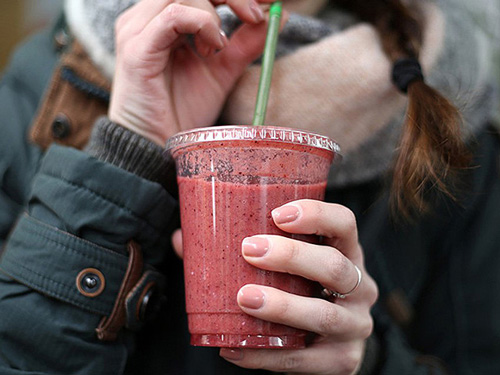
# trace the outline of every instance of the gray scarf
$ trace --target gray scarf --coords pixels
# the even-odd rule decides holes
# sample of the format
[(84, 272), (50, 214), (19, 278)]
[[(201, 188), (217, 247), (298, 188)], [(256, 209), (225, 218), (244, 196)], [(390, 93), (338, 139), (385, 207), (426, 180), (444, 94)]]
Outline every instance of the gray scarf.
[[(427, 52), (429, 62), (424, 64), (427, 82), (441, 91), (460, 107), (464, 116), (467, 133), (471, 136), (499, 114), (496, 93), (498, 84), (499, 48), (500, 32), (497, 22), (500, 12), (500, 2), (496, 0), (479, 0), (474, 2), (473, 11), (467, 0), (435, 0), (435, 4), (441, 9), (444, 28), (443, 39)], [(378, 73), (384, 85), (377, 85), (367, 99), (363, 94), (363, 82), (352, 89), (360, 95), (350, 95), (344, 91), (325, 92), (321, 87), (306, 98), (299, 98), (298, 102), (309, 103), (312, 107), (304, 106), (305, 115), (296, 123), (281, 113), (268, 113), (269, 123), (306, 128), (305, 123), (312, 112), (319, 113), (311, 125), (321, 132), (338, 139), (343, 149), (344, 161), (331, 170), (330, 183), (339, 187), (364, 182), (385, 172), (390, 168), (399, 137), (406, 99), (391, 86), (389, 77), (390, 65), (384, 66), (384, 73)], [(369, 29), (359, 26), (355, 19), (344, 13), (328, 8), (315, 18), (292, 14), (280, 37), (277, 64), (277, 82), (273, 86), (286, 88), (293, 77), (294, 63), (298, 65), (296, 61), (307, 61), (307, 56), (315, 57), (308, 50), (331, 44), (341, 45), (343, 35), (352, 42), (362, 34), (366, 38), (371, 36)], [(112, 24), (118, 15), (139, 0), (66, 0), (66, 14), (71, 30), (80, 40), (96, 63), (111, 79), (113, 68), (114, 37)], [(229, 99), (222, 117), (225, 123), (244, 123), (254, 103), (250, 98), (253, 93), (249, 88), (254, 87), (255, 67), (250, 67)], [(224, 29), (229, 35), (239, 22), (226, 7), (219, 7), (219, 11)], [(313, 75), (333, 78), (321, 79), (326, 88), (335, 86), (328, 79), (334, 80), (337, 67), (324, 64)], [(351, 124), (337, 112), (356, 102), (353, 112), (366, 112), (364, 119), (353, 118)], [(276, 95), (274, 108), (279, 112), (280, 100), (289, 100)], [(429, 38), (432, 38), (434, 24), (430, 23)], [(285, 77), (280, 84), (279, 77), (281, 67)], [(373, 124), (363, 125), (369, 118), (374, 118)], [(387, 115), (380, 116), (385, 102)], [(303, 52), (306, 60), (295, 58)], [(328, 111), (328, 99), (333, 110)], [(377, 61), (374, 57), (374, 66), (378, 66)], [(353, 47), (364, 46), (356, 43)]]

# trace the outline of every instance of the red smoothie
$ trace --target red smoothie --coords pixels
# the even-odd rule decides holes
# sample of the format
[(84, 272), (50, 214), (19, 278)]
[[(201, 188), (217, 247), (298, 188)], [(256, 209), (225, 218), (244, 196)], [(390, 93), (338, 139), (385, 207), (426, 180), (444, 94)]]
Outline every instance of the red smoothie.
[[(305, 331), (257, 319), (243, 313), (237, 304), (237, 292), (243, 285), (251, 283), (270, 286), (299, 295), (311, 295), (314, 284), (304, 278), (288, 274), (261, 270), (247, 263), (241, 255), (241, 243), (245, 237), (260, 234), (275, 234), (292, 237), (275, 226), (270, 214), (273, 209), (293, 200), (305, 198), (323, 200), (327, 175), (334, 153), (330, 150), (304, 144), (271, 140), (226, 139), (222, 141), (206, 141), (199, 143), (188, 143), (181, 148), (172, 150), (177, 168), (183, 237), (186, 304), (192, 345), (227, 347), (298, 348), (305, 346)], [(312, 242), (316, 239), (312, 236), (294, 236), (299, 239)]]
[[(263, 321), (244, 314), (238, 306), (236, 300), (237, 292), (243, 285), (251, 283), (272, 286), (295, 294), (311, 295), (312, 283), (301, 277), (261, 270), (243, 261), (241, 253), (241, 242), (245, 237), (257, 234), (272, 234), (287, 235), (273, 224), (270, 210), (300, 197), (323, 199), (326, 184), (302, 185), (247, 185), (179, 177), (179, 190), (182, 195), (189, 198), (183, 205), (181, 213), (182, 222), (186, 286), (186, 305), (193, 344), (213, 343), (217, 346), (265, 346), (273, 343), (277, 346), (303, 346), (304, 333), (291, 328)], [(216, 214), (205, 215), (208, 211)]]

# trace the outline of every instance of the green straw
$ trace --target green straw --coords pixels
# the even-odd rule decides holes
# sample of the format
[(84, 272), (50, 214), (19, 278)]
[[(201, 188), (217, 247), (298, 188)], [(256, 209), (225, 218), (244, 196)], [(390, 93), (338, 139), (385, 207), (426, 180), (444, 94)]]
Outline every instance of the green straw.
[(280, 26), (280, 22), (282, 11), (282, 1), (276, 1), (271, 5), (270, 12), (270, 17), (266, 40), (262, 62), (260, 79), (253, 121), (253, 125), (264, 125), (269, 95), (276, 48)]

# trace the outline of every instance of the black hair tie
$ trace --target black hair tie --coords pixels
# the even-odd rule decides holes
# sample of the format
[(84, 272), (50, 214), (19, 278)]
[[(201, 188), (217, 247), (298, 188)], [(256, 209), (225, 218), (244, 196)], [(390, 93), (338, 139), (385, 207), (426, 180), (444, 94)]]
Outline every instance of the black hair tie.
[(392, 80), (395, 85), (401, 92), (406, 93), (410, 83), (418, 80), (423, 82), (424, 78), (421, 66), (416, 58), (402, 58), (395, 61), (393, 65), (392, 72)]

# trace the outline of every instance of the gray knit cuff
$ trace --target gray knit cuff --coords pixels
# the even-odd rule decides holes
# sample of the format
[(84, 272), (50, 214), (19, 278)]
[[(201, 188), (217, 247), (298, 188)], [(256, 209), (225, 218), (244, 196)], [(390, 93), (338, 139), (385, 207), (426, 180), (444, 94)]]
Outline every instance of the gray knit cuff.
[(162, 154), (162, 148), (156, 144), (141, 136), (111, 121), (106, 117), (102, 117), (97, 120), (85, 151), (92, 156), (100, 160), (114, 165), (146, 179), (164, 184), (166, 177), (168, 164)]

